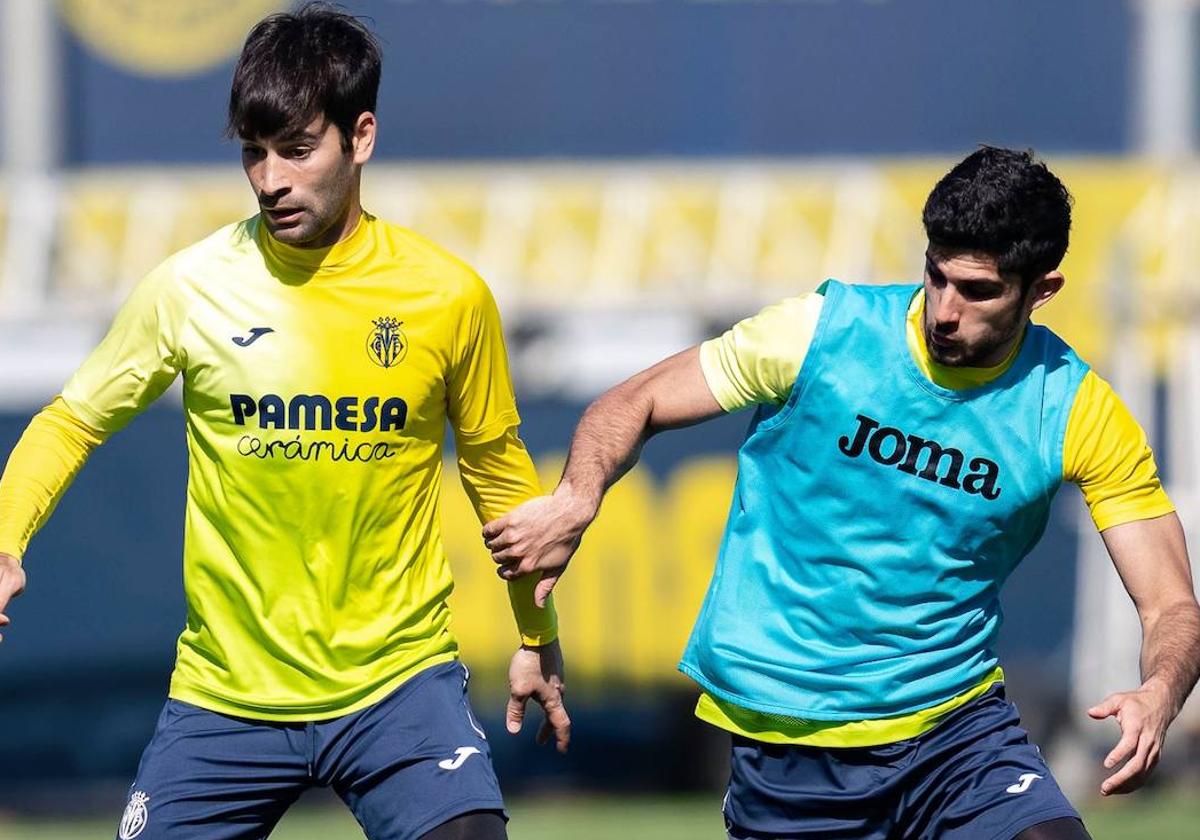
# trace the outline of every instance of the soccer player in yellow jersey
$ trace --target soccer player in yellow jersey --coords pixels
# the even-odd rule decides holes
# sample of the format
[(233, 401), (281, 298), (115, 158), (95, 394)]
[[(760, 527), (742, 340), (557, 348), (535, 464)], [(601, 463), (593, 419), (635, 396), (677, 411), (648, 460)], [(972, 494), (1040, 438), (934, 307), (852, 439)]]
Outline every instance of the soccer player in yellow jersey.
[[(243, 165), (262, 211), (174, 255), (143, 279), (120, 311), (108, 335), (50, 405), (35, 418), (10, 456), (0, 487), (0, 618), (26, 581), (20, 557), (89, 452), (182, 377), (189, 457), (184, 564), (188, 611), (166, 706), (140, 763), (118, 831), (120, 840), (261, 840), (306, 787), (330, 786), (346, 801), (371, 840), (488, 840), (505, 837), (505, 813), (486, 738), (471, 714), (446, 600), (453, 585), (439, 530), (444, 428), (453, 428), (461, 478), (482, 520), (493, 519), (538, 492), (534, 469), (522, 444), (498, 312), (487, 287), (471, 269), (415, 233), (375, 218), (359, 207), (360, 175), (375, 146), (380, 54), (373, 36), (357, 20), (320, 4), (265, 19), (250, 32), (235, 71), (229, 107), (229, 130), (241, 139)], [(511, 664), (507, 729), (519, 731), (526, 700), (532, 696), (547, 712), (540, 735), (566, 749), (570, 726), (562, 701), (561, 659), (548, 581), (508, 586), (522, 642)]]
[(1029, 153), (984, 147), (955, 166), (934, 188), (923, 211), (929, 242), (923, 285), (855, 286), (829, 281), (816, 292), (785, 301), (619, 385), (589, 407), (576, 432), (563, 478), (554, 495), (526, 503), (484, 529), (488, 544), (506, 576), (564, 566), (598, 509), (605, 490), (632, 466), (645, 439), (657, 432), (755, 405), (758, 411), (739, 453), (739, 477), (713, 580), (680, 667), (703, 688), (697, 716), (733, 734), (732, 773), (724, 810), (731, 840), (782, 838), (938, 838), (942, 840), (1077, 840), (1089, 836), (1007, 702), (995, 650), (1002, 582), (1041, 536), (1055, 491), (1063, 479), (1078, 484), (1143, 623), (1142, 686), (1106, 698), (1088, 712), (1096, 720), (1115, 716), (1123, 734), (1106, 759), (1102, 794), (1125, 793), (1141, 785), (1157, 761), (1167, 729), (1197, 680), (1200, 619), (1180, 523), (1160, 485), (1145, 435), (1108, 386), (1060, 338), (1029, 320), (1065, 283), (1058, 266), (1067, 248), (1071, 201), (1059, 179)]

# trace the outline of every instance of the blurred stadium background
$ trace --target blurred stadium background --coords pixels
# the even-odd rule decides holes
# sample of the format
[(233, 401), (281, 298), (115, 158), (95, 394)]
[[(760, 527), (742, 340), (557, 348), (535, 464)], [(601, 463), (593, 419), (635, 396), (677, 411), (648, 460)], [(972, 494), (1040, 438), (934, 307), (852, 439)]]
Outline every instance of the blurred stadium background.
[[(992, 0), (363, 0), (342, 5), (371, 18), (386, 47), (379, 149), (365, 176), (367, 208), (419, 231), (475, 264), (497, 294), (509, 334), (526, 439), (551, 487), (574, 423), (587, 400), (632, 371), (713, 334), (770, 301), (816, 287), (825, 277), (878, 282), (919, 279), (924, 245), (918, 216), (925, 194), (947, 165), (982, 142), (1036, 148), (1064, 179), (1078, 203), (1065, 292), (1044, 317), (1110, 379), (1152, 434), (1161, 468), (1196, 546), (1200, 512), (1200, 292), (1200, 171), (1196, 164), (1200, 24), (1194, 0)], [(290, 4), (276, 0), (0, 0), (0, 452), (4, 453), (96, 341), (133, 282), (169, 253), (255, 210), (232, 144), (221, 137), (232, 60), (252, 22)], [(710, 573), (735, 471), (733, 454), (748, 418), (740, 416), (657, 440), (609, 500), (558, 593), (576, 736), (566, 759), (501, 734), (493, 737), (499, 773), (514, 803), (513, 837), (721, 837), (718, 803), (726, 769), (725, 739), (690, 718), (695, 691), (673, 668)], [(0, 838), (108, 836), (164, 694), (183, 611), (180, 562), (185, 460), (179, 399), (170, 396), (95, 454), (26, 559), (31, 582), (0, 655)], [(1063, 783), (1087, 809), (1095, 837), (1200, 837), (1200, 715), (1194, 702), (1175, 727), (1152, 791), (1118, 803), (1094, 803), (1100, 758), (1115, 740), (1115, 728), (1086, 722), (1082, 710), (1112, 690), (1137, 685), (1138, 623), (1074, 489), (1065, 488), (1045, 540), (1009, 583), (1002, 652), (1014, 696)], [(442, 515), (458, 585), (452, 605), (478, 708), (499, 734), (504, 668), (517, 637), (465, 496), (451, 482)], [(287, 819), (275, 837), (358, 837), (351, 819), (316, 803)]]

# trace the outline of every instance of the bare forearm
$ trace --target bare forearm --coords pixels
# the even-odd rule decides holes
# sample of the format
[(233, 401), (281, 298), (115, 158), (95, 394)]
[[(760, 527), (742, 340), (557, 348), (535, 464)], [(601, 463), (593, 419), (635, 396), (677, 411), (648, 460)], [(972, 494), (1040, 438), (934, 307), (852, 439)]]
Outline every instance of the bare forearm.
[(547, 573), (539, 584), (539, 592), (548, 592), (580, 544), (585, 529), (596, 518), (604, 492), (635, 464), (646, 439), (657, 430), (691, 425), (723, 412), (707, 385), (700, 365), (698, 348), (693, 347), (665, 360), (605, 393), (585, 411), (574, 436), (562, 479), (553, 495), (531, 500), (510, 513), (485, 525), (483, 535), (502, 576), (509, 580), (539, 569)]
[(575, 433), (560, 489), (567, 490), (592, 518), (596, 514), (604, 492), (634, 466), (646, 440), (658, 431), (691, 425), (724, 413), (707, 384), (701, 366), (698, 346), (679, 353), (638, 374), (604, 394), (587, 409)]
[(1163, 687), (1170, 702), (1171, 716), (1177, 715), (1200, 676), (1200, 610), (1195, 603), (1184, 602), (1167, 609), (1146, 623), (1141, 654), (1141, 670), (1144, 684), (1158, 683)]
[(560, 486), (568, 490), (590, 509), (593, 517), (606, 491), (636, 464), (643, 446), (650, 433), (648, 425), (652, 409), (651, 399), (637, 388), (635, 379), (611, 389), (589, 406), (575, 431)]

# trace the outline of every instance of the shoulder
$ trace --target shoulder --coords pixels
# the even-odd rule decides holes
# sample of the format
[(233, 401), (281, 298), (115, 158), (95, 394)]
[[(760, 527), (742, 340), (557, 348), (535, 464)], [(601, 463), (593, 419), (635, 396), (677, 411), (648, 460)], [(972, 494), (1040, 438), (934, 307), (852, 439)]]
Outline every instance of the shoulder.
[(183, 290), (198, 283), (208, 284), (225, 274), (224, 270), (232, 263), (249, 258), (262, 260), (256, 242), (257, 216), (250, 218), (221, 228), (204, 238), (172, 254), (150, 272), (143, 282), (157, 287), (164, 291)]
[(820, 315), (826, 299), (821, 291), (813, 291), (782, 299), (769, 304), (756, 313), (738, 323), (745, 324), (759, 324), (776, 328), (787, 328), (793, 325), (797, 320), (810, 321)]
[(1033, 363), (1043, 366), (1047, 379), (1059, 378), (1077, 387), (1088, 377), (1102, 384), (1111, 394), (1111, 388), (1097, 376), (1087, 376), (1091, 370), (1090, 365), (1079, 356), (1069, 344), (1052, 330), (1044, 326), (1031, 323), (1028, 328), (1027, 341), (1034, 341), (1038, 354)]
[(834, 279), (828, 279), (821, 284), (817, 291), (827, 301), (826, 308), (827, 312), (844, 314), (854, 322), (865, 316), (876, 315), (890, 317), (899, 312), (905, 312), (921, 287), (917, 283), (888, 284), (844, 283)]
[(172, 255), (167, 261), (182, 271), (220, 261), (241, 259), (250, 256), (260, 256), (256, 239), (259, 221), (257, 215), (250, 218), (222, 227), (200, 240)]
[(426, 282), (430, 288), (447, 297), (449, 302), (458, 301), (471, 306), (478, 305), (491, 300), (491, 294), (486, 284), (474, 269), (453, 253), (411, 229), (376, 218), (379, 241), (389, 257), (404, 266), (413, 279)]

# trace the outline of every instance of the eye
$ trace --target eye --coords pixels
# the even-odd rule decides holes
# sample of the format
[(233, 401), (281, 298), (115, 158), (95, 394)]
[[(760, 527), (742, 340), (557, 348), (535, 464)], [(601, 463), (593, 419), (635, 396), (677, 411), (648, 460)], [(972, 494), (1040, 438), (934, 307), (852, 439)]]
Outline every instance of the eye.
[(926, 273), (930, 280), (931, 284), (936, 288), (941, 288), (945, 286), (946, 280), (945, 275), (936, 268), (931, 262), (927, 262), (926, 267)]
[(262, 156), (263, 152), (262, 147), (260, 147), (247, 144), (242, 146), (241, 154), (244, 159), (256, 159)]
[(310, 146), (295, 146), (286, 150), (285, 155), (289, 158), (298, 160), (302, 160), (310, 156), (313, 150)]
[(971, 300), (980, 301), (990, 300), (999, 296), (1002, 291), (1002, 287), (991, 283), (966, 283), (961, 285), (960, 290), (963, 296)]

